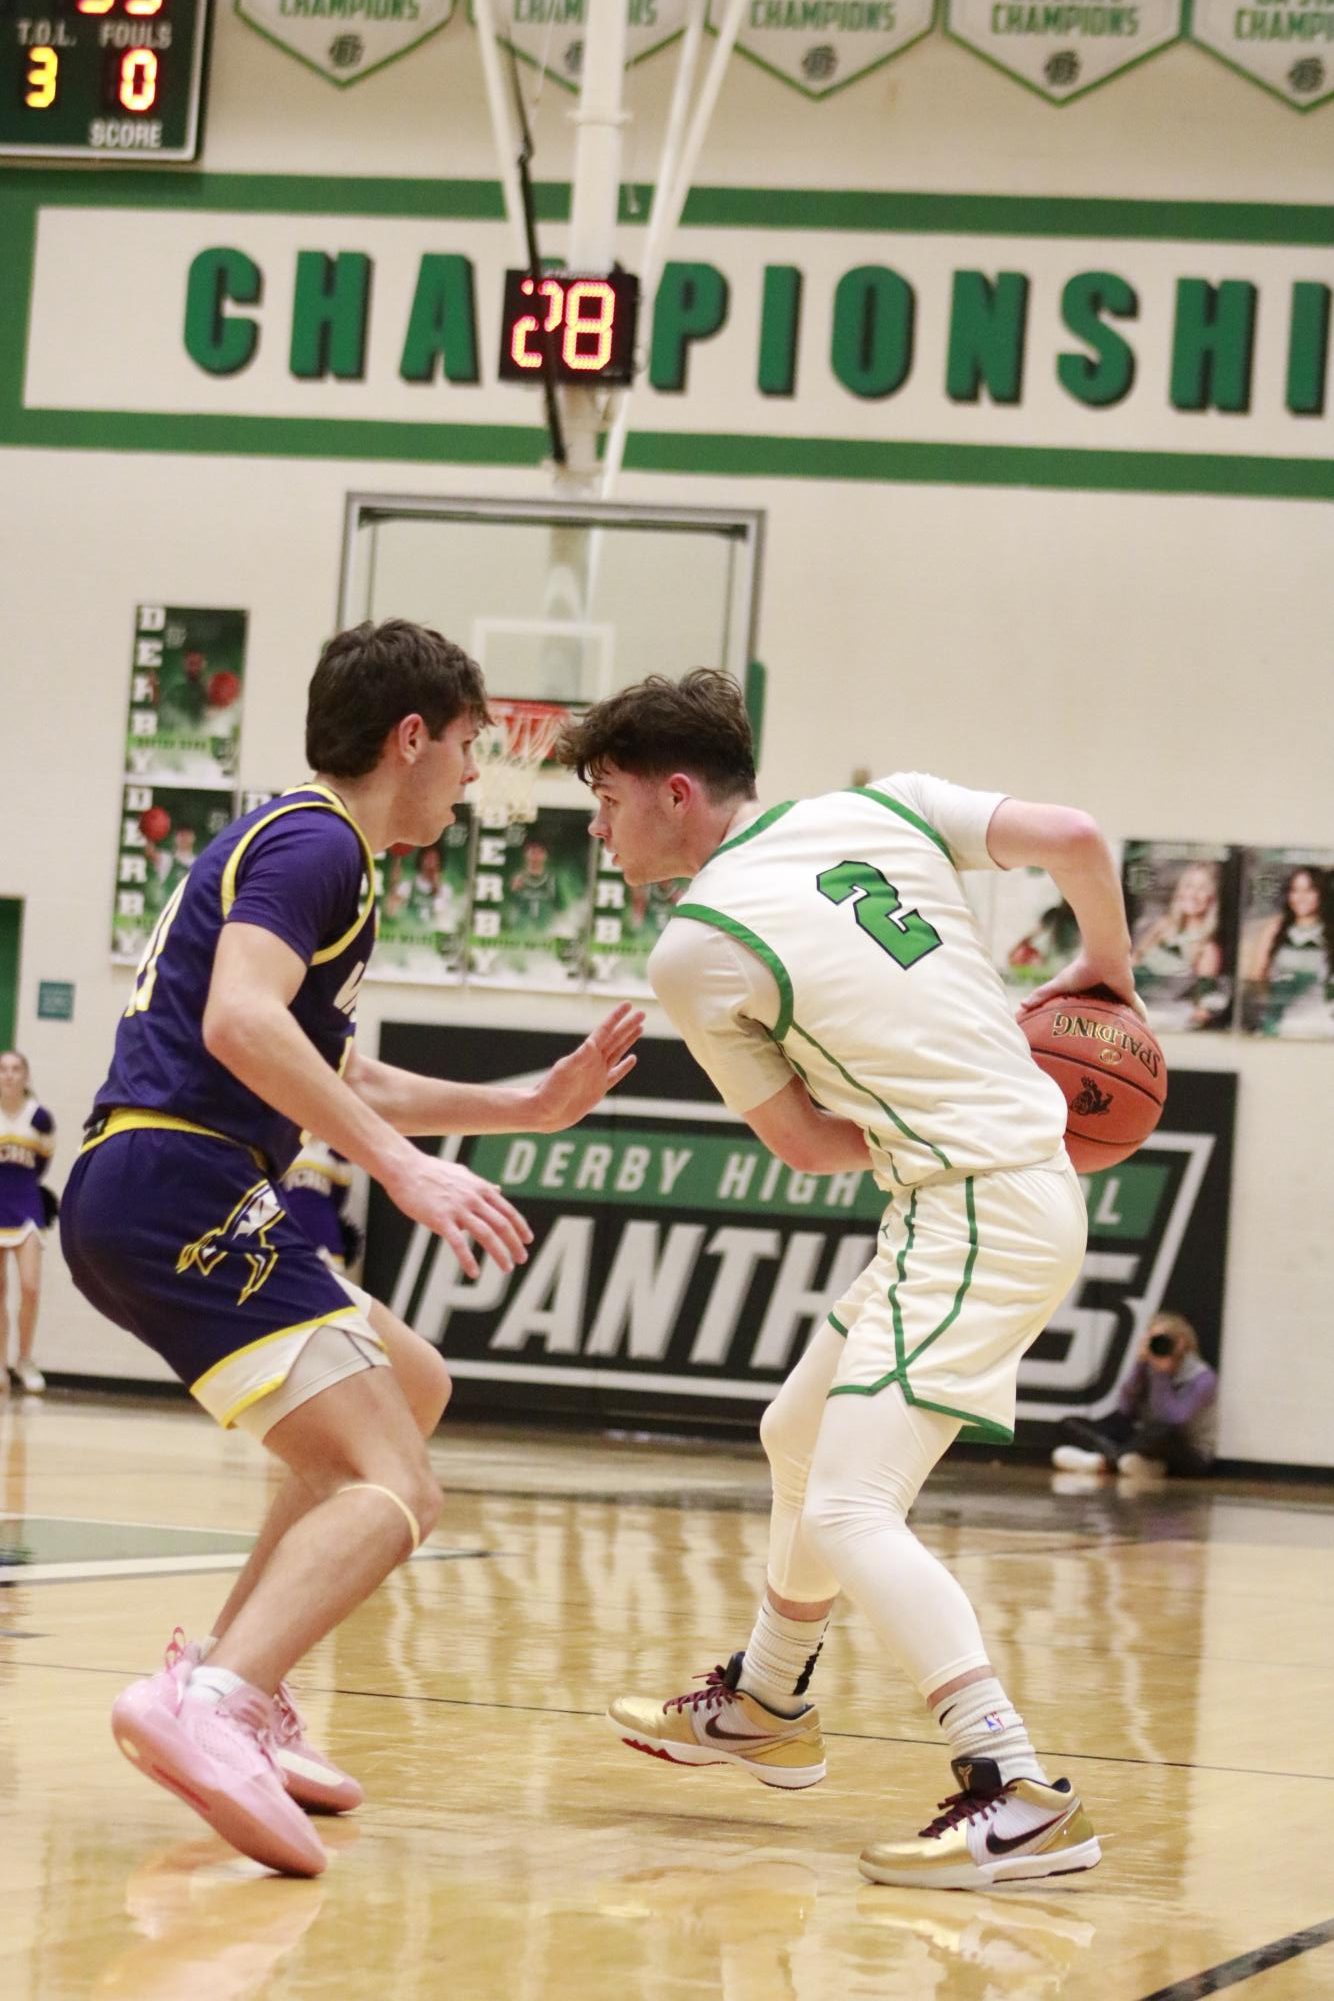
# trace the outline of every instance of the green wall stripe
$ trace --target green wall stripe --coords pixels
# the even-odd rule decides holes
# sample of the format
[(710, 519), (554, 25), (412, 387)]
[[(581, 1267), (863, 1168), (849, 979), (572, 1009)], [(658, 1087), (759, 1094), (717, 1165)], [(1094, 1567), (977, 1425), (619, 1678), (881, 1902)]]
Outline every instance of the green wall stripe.
[[(1334, 499), (1334, 459), (918, 443), (868, 440), (632, 431), (626, 446), (628, 470), (765, 478), (1225, 496), (1323, 501)], [(0, 340), (0, 421), (0, 446), (239, 456), (540, 467), (549, 445), (539, 426), (145, 412), (18, 409), (23, 354)]]
[[(683, 220), (687, 227), (960, 233), (1334, 246), (1334, 205), (1324, 204), (935, 193), (876, 190), (697, 186), (688, 197)], [(179, 210), (222, 209), (337, 216), (401, 216), (499, 221), (504, 213), (499, 183), (486, 179), (423, 179), (145, 171), (112, 167), (99, 170), (14, 168), (12, 193), (18, 201), (116, 207), (168, 207)], [(569, 184), (540, 182), (535, 187), (538, 220), (557, 222), (569, 219)], [(622, 189), (622, 221), (644, 227), (651, 212), (653, 189), (648, 183)]]

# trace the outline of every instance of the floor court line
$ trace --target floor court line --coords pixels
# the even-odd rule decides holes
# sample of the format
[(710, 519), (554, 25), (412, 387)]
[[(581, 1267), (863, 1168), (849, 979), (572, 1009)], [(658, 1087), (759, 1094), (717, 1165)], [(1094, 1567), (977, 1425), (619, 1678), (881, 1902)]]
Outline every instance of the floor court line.
[[(516, 1714), (579, 1720), (600, 1720), (606, 1716), (605, 1705), (589, 1709), (539, 1704), (480, 1702), (475, 1699), (331, 1684), (302, 1679), (300, 1687), (304, 1696), (331, 1696), (375, 1702), (408, 1703), (486, 1713)], [(1170, 1760), (1153, 1760), (1108, 1754), (1043, 1749), (1051, 1764), (1085, 1763), (1150, 1770), (1334, 1784), (1334, 1775)], [(934, 1738), (824, 1730), (826, 1742), (881, 1745), (911, 1748), (934, 1748)], [(15, 1669), (99, 1675), (114, 1679), (134, 1675), (138, 1670), (67, 1662), (26, 1659), (13, 1664)]]
[[(1334, 1918), (1291, 1934), (1169, 1985), (1155, 1990), (1141, 2001), (1201, 2001), (1206, 1997), (1242, 1983), (1281, 1964), (1334, 1942)], [(1334, 1969), (1331, 1969), (1331, 1986), (1334, 1987)]]

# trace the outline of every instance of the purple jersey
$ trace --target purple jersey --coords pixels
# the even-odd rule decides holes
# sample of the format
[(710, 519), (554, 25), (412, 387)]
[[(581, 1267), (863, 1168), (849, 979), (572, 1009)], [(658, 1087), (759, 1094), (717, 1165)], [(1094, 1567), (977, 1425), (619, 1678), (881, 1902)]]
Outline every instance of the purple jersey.
[(308, 1136), (281, 1181), (282, 1195), (289, 1214), (315, 1245), (341, 1264), (344, 1258), (342, 1218), (350, 1193), (351, 1167), (345, 1157), (321, 1141)]
[(257, 925), (284, 940), (307, 965), (307, 973), (289, 1008), (294, 1020), (330, 1066), (340, 1071), (350, 1053), (357, 993), (376, 934), (374, 862), (364, 837), (333, 792), (311, 782), (233, 821), (202, 853), (158, 918), (136, 976), (134, 989), (119, 1026), (109, 1075), (95, 1097), (94, 1118), (121, 1107), (163, 1112), (247, 1144), (261, 1152), (274, 1175), (281, 1175), (299, 1149), (300, 1126), (256, 1095), (205, 1049), (202, 1025), (219, 935), (228, 921)]
[(0, 1247), (10, 1247), (33, 1229), (46, 1228), (46, 1219), (38, 1184), (46, 1172), (54, 1143), (54, 1122), (49, 1111), (29, 1095), (17, 1114), (11, 1115), (0, 1109)]

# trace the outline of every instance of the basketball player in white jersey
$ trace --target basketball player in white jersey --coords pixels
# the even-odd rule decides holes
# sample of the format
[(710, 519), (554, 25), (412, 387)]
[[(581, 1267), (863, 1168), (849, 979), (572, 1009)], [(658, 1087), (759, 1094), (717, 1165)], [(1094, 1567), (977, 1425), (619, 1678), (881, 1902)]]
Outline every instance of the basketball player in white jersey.
[(875, 1259), (820, 1327), (760, 1424), (774, 1480), (767, 1587), (749, 1643), (696, 1691), (663, 1702), (628, 1695), (613, 1702), (609, 1717), (626, 1744), (682, 1764), (735, 1763), (768, 1784), (800, 1789), (826, 1774), (818, 1712), (805, 1696), (836, 1594), (845, 1589), (916, 1685), (942, 1732), (960, 1789), (918, 1835), (875, 1842), (860, 1857), (863, 1874), (882, 1883), (970, 1888), (1091, 1868), (1100, 1843), (1069, 1780), (1049, 1778), (989, 1660), (973, 1608), (958, 1583), (909, 1531), (905, 1517), (927, 1476), (962, 1428), (999, 1441), (1013, 1437), (1018, 1362), (1074, 1281), (1085, 1248), (1085, 1203), (1064, 1147), (1065, 1100), (1034, 1063), (966, 902), (960, 871), (1033, 865), (1048, 869), (1080, 926), (1079, 956), (1026, 1002), (1102, 984), (1131, 1000), (1130, 940), (1118, 876), (1106, 840), (1087, 814), (964, 789), (918, 773), (762, 810), (756, 800), (752, 739), (736, 682), (709, 669), (675, 682), (656, 676), (599, 704), (567, 729), (558, 754), (589, 783), (598, 804), (591, 828), (631, 884), (692, 877), (648, 965), (655, 994), (725, 1101), (781, 1160), (807, 1174), (870, 1170), (888, 1200)]

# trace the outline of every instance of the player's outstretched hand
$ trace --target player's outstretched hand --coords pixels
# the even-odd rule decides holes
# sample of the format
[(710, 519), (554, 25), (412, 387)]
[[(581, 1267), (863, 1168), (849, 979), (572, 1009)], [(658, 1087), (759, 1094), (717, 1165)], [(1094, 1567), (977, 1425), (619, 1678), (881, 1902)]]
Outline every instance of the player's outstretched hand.
[(631, 1052), (642, 1032), (645, 1019), (643, 1011), (622, 1003), (572, 1052), (556, 1062), (536, 1090), (534, 1130), (559, 1131), (578, 1122), (631, 1071), (637, 1059)]
[(383, 1185), (398, 1209), (445, 1239), (467, 1277), (477, 1279), (480, 1267), (469, 1238), (505, 1272), (524, 1262), (534, 1232), (498, 1187), (459, 1162), (438, 1160), (413, 1148), (410, 1159)]
[(1060, 995), (1084, 993), (1098, 986), (1108, 988), (1147, 1019), (1147, 1012), (1135, 989), (1133, 974), (1128, 954), (1115, 958), (1100, 959), (1082, 951), (1069, 965), (1024, 998), (1018, 1011), (1021, 1018), (1044, 1002)]

